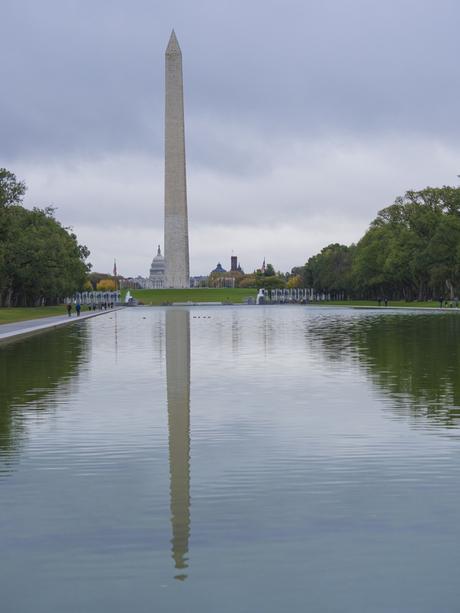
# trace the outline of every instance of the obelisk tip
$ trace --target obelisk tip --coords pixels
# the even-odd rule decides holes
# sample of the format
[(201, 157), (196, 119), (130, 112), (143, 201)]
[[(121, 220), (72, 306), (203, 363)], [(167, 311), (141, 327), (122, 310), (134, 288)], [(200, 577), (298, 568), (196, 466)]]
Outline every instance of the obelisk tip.
[(175, 32), (173, 28), (166, 50), (166, 54), (168, 55), (177, 54), (181, 54), (181, 51)]

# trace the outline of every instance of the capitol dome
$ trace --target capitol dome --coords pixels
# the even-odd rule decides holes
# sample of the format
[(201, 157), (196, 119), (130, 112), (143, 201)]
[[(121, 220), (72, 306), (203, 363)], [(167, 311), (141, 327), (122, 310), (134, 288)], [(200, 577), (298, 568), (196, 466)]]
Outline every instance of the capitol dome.
[(153, 258), (152, 263), (150, 269), (150, 273), (149, 278), (152, 283), (153, 288), (164, 288), (165, 266), (165, 261), (164, 257), (161, 253), (160, 245), (158, 246), (157, 255)]

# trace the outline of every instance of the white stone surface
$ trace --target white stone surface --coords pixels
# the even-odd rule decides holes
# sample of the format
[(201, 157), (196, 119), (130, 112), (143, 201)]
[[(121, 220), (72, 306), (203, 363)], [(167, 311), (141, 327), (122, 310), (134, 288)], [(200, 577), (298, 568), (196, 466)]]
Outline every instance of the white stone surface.
[(165, 243), (164, 241), (166, 267), (165, 272), (165, 288), (188, 288), (190, 284), (189, 277), (189, 256), (185, 150), (183, 87), (182, 62), (182, 54), (176, 36), (173, 30), (166, 50), (165, 59)]

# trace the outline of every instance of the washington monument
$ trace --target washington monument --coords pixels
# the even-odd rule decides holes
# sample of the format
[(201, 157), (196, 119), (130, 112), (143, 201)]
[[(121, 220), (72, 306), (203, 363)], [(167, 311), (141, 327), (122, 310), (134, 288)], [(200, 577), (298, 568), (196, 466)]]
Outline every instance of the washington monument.
[(173, 29), (165, 54), (165, 227), (164, 247), (165, 255), (165, 288), (186, 288), (190, 287), (189, 272), (189, 256), (185, 152), (182, 54), (176, 36)]

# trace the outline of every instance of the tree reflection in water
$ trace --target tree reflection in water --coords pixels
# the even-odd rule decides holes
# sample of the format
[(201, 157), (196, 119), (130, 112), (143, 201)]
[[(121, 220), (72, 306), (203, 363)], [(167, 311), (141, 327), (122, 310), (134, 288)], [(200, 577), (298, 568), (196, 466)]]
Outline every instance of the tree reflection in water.
[(457, 313), (397, 314), (372, 314), (348, 317), (335, 316), (307, 320), (306, 338), (322, 350), (329, 360), (349, 359), (355, 361), (366, 370), (374, 384), (392, 397), (392, 411), (401, 416), (411, 415), (414, 419), (426, 418), (434, 425), (458, 429), (460, 421), (460, 317)]
[(72, 326), (12, 341), (0, 345), (0, 472), (8, 471), (8, 467), (18, 451), (22, 438), (25, 434), (26, 410), (48, 411), (52, 406), (52, 399), (57, 389), (61, 392), (76, 374), (86, 354), (87, 340), (84, 327)]

